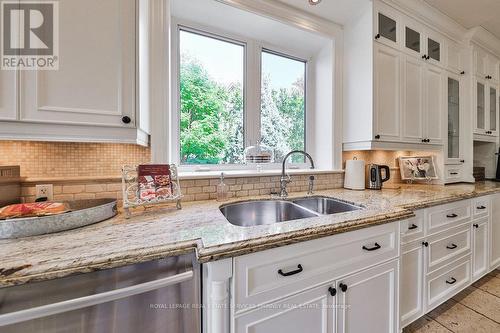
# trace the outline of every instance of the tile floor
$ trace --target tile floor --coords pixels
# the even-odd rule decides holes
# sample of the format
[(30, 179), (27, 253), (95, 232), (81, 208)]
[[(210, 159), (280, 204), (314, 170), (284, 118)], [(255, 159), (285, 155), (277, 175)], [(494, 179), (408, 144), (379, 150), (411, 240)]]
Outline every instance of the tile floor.
[(404, 329), (402, 333), (447, 333), (451, 332), (460, 333), (500, 333), (500, 270), (496, 270), (481, 279), (451, 299), (428, 314), (422, 317)]

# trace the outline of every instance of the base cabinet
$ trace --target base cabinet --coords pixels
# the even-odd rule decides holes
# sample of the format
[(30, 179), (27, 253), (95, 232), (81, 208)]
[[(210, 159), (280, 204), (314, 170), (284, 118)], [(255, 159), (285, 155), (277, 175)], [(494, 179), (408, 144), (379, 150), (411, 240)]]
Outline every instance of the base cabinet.
[(500, 267), (500, 194), (495, 194), (491, 196), (491, 218), (490, 245), (490, 270)]
[(307, 291), (302, 292), (294, 296), (268, 306), (261, 307), (235, 319), (235, 332), (242, 333), (263, 333), (276, 332), (299, 333), (307, 332), (310, 333), (335, 333), (335, 302), (336, 296), (332, 296), (328, 289), (334, 284), (325, 284)]
[(424, 292), (424, 248), (421, 241), (417, 241), (408, 244), (402, 245), (401, 258), (400, 283), (400, 308), (401, 326), (404, 327), (420, 317), (424, 314), (423, 298)]
[(357, 274), (342, 279), (336, 284), (339, 292), (338, 317), (338, 328), (337, 332), (354, 333), (363, 332), (382, 332), (393, 333), (397, 331), (398, 324), (397, 313), (398, 296), (397, 292), (398, 274), (398, 261), (396, 260), (386, 264), (380, 265)]
[(472, 277), (473, 281), (477, 280), (487, 273), (489, 267), (488, 252), (488, 234), (489, 236), (488, 227), (489, 227), (488, 218), (484, 218), (473, 222), (472, 235), (473, 241), (473, 258)]

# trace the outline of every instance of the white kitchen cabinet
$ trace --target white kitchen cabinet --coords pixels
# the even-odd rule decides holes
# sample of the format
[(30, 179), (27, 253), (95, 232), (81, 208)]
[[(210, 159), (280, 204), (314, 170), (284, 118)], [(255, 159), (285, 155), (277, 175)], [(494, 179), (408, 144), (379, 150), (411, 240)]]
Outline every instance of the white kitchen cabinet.
[(423, 91), (424, 87), (423, 82), (425, 65), (421, 59), (409, 55), (405, 55), (404, 58), (402, 93), (403, 93), (403, 106), (401, 110), (402, 114), (402, 122), (403, 140), (409, 142), (422, 143), (424, 136), (424, 96)]
[(398, 48), (401, 43), (400, 16), (398, 12), (392, 8), (382, 3), (378, 2), (375, 6), (374, 15), (373, 19), (374, 23), (373, 31), (375, 32), (375, 40), (380, 43), (394, 48)]
[(400, 72), (401, 64), (399, 52), (389, 47), (382, 45), (375, 45), (375, 71), (374, 75), (375, 87), (375, 94), (374, 99), (375, 105), (374, 116), (376, 139), (390, 141), (397, 141), (401, 138), (400, 123)]
[(464, 119), (462, 112), (462, 76), (449, 73), (447, 75), (447, 100), (446, 104), (447, 114), (447, 138), (446, 136), (447, 143), (446, 147), (447, 153), (446, 160), (447, 164), (461, 164), (465, 157), (462, 139), (463, 137), (461, 131), (462, 122)]
[(422, 241), (417, 241), (402, 245), (401, 254), (400, 287), (400, 307), (401, 327), (404, 327), (420, 317), (424, 314), (424, 310), (423, 297), (425, 293), (424, 290), (424, 278), (425, 274), (424, 267), (424, 246), (422, 245)]
[(15, 120), (17, 116), (17, 93), (16, 88), (17, 82), (18, 72), (11, 70), (1, 70), (0, 73), (0, 121), (5, 120)]
[(287, 298), (268, 307), (262, 307), (250, 312), (235, 318), (235, 333), (263, 333), (276, 332), (299, 333), (307, 332), (312, 333), (335, 333), (335, 305), (336, 293), (329, 290), (335, 290), (334, 281), (300, 293), (292, 297)]
[(492, 83), (487, 79), (476, 78), (475, 83), (474, 99), (475, 101), (475, 128), (474, 133), (480, 135), (498, 137), (498, 118), (499, 113), (498, 96), (498, 87)]
[(475, 74), (478, 78), (490, 80), (496, 85), (499, 81), (499, 68), (500, 60), (494, 55), (474, 44), (474, 50), (473, 52), (474, 56), (474, 60)]
[(449, 40), (447, 43), (447, 69), (453, 73), (457, 74), (461, 74), (461, 73), (465, 74), (465, 64), (464, 57), (463, 52), (464, 54), (464, 48), (459, 44), (453, 41)]
[[(19, 70), (17, 83), (11, 84), (14, 80), (11, 73), (3, 70), (0, 79), (10, 82), (3, 83), (2, 94), (9, 94), (15, 101), (5, 100), (6, 106), (0, 104), (0, 137), (28, 140), (44, 140), (139, 143), (147, 146), (149, 128), (144, 110), (144, 118), (140, 118), (136, 98), (138, 84), (136, 72), (137, 63), (137, 18), (138, 12), (136, 0), (111, 0), (107, 1), (91, 0), (87, 1), (61, 0), (59, 4), (59, 45), (58, 70)], [(2, 120), (14, 120), (8, 122)]]
[(131, 127), (135, 125), (135, 10), (135, 0), (112, 0), (108, 1), (92, 0), (83, 1), (64, 0), (60, 2), (60, 40), (59, 71), (21, 71), (21, 82), (22, 89), (20, 109), (21, 120), (25, 121), (72, 124), (84, 124)]
[(445, 97), (445, 91), (443, 81), (443, 70), (436, 66), (427, 65), (424, 74), (425, 97), (424, 110), (424, 126), (425, 130), (424, 134), (424, 138), (428, 143), (435, 144), (442, 144), (443, 138), (443, 108)]
[(385, 264), (382, 264), (353, 275), (348, 276), (338, 281), (337, 285), (338, 295), (338, 332), (348, 333), (371, 332), (381, 332), (394, 333), (398, 331), (398, 295), (397, 291), (398, 277), (398, 261), (394, 260)]
[(489, 234), (489, 219), (486, 217), (473, 222), (472, 233), (473, 241), (472, 239), (473, 247), (473, 258), (472, 273), (473, 281), (477, 280), (487, 273), (489, 266), (489, 262), (488, 257), (489, 253), (489, 242), (488, 238)]
[(496, 268), (500, 266), (500, 194), (495, 194), (491, 196), (491, 213), (490, 236), (490, 270)]

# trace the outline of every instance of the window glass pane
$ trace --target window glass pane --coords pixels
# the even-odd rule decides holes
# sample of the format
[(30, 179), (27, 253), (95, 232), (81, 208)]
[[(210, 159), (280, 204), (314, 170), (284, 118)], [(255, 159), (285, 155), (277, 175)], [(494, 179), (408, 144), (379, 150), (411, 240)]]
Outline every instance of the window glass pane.
[(429, 38), (428, 41), (428, 56), (433, 59), (437, 61), (440, 61), (440, 44), (437, 42)]
[(459, 158), (460, 127), (460, 114), (459, 85), (459, 81), (448, 77), (448, 158)]
[(181, 30), (179, 38), (180, 46), (180, 154), (181, 164), (215, 164), (238, 163), (242, 162), (244, 145), (243, 140), (243, 104), (244, 60), (245, 46), (194, 33)]
[(396, 21), (380, 13), (378, 15), (378, 25), (379, 33), (381, 36), (386, 38), (394, 42), (396, 42), (396, 31), (397, 27), (396, 25)]
[(415, 51), (419, 53), (420, 51), (420, 34), (412, 29), (407, 27), (406, 28), (406, 32), (405, 37), (406, 43), (406, 47)]
[[(306, 62), (297, 60), (269, 52), (263, 51), (262, 56), (261, 110), (261, 133), (262, 143), (274, 150), (275, 162), (281, 162), (284, 156), (291, 150), (305, 150), (305, 78)], [(304, 156), (297, 154), (290, 159), (294, 162), (304, 162)]]

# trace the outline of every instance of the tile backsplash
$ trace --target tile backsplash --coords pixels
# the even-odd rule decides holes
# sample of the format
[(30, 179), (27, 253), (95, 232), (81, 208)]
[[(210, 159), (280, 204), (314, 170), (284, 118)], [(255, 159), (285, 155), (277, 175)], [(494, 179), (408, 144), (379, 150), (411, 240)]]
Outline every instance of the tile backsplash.
[(94, 143), (37, 142), (20, 141), (0, 141), (0, 165), (21, 165), (21, 176), (30, 178), (49, 177), (119, 176), (122, 165), (127, 164), (138, 164), (148, 162), (150, 158), (150, 148), (129, 144)]

